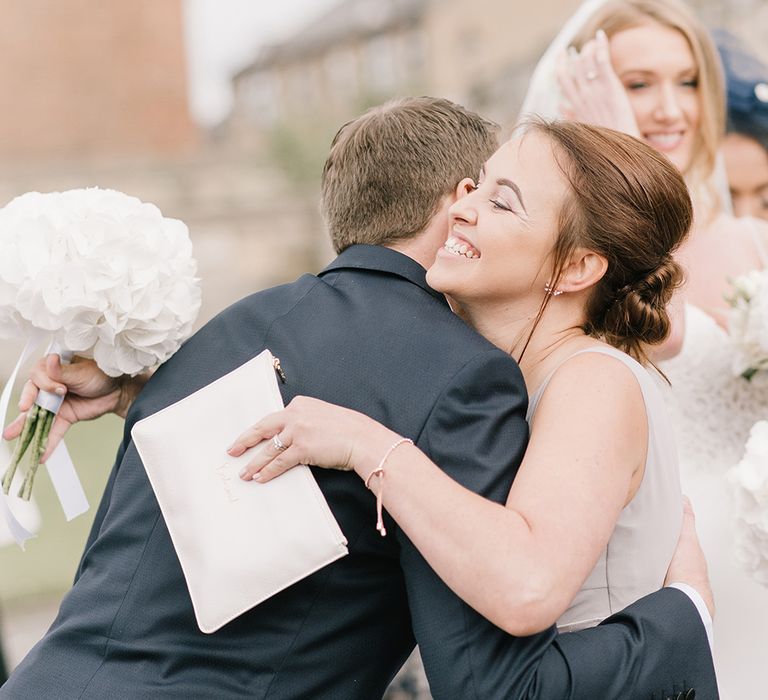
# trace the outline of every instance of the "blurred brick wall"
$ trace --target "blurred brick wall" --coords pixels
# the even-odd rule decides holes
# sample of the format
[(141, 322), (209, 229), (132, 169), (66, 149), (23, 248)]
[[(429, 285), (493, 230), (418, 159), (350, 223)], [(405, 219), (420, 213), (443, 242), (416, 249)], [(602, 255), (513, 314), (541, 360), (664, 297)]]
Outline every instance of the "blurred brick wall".
[(188, 109), (181, 0), (0, 0), (0, 92), (3, 106), (0, 118), (0, 158), (8, 160), (138, 154), (170, 154), (185, 151), (198, 140)]

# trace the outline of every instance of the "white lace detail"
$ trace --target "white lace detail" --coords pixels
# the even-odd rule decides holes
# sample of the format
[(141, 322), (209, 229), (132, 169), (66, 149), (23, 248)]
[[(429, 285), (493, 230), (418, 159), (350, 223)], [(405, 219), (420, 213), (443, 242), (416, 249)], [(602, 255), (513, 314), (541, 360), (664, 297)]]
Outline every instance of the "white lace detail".
[(741, 459), (750, 428), (759, 418), (768, 418), (768, 379), (764, 376), (756, 375), (751, 382), (733, 375), (731, 364), (733, 355), (728, 334), (706, 313), (696, 306), (685, 305), (685, 337), (681, 354), (660, 366), (672, 384), (671, 391), (666, 392), (678, 447), (682, 473), (699, 470), (723, 473)]

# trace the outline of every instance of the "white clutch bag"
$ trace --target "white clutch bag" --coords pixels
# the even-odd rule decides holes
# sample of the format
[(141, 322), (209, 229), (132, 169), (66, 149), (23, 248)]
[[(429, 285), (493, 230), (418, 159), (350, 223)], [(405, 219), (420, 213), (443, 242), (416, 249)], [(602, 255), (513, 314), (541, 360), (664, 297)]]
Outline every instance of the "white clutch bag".
[(132, 436), (160, 506), (187, 583), (199, 628), (209, 634), (269, 597), (347, 554), (347, 542), (308, 467), (300, 466), (265, 484), (241, 481), (239, 472), (265, 442), (236, 459), (229, 456), (225, 449), (244, 430), (269, 413), (283, 408), (271, 354), (267, 349), (257, 357), (205, 387), (134, 425)]

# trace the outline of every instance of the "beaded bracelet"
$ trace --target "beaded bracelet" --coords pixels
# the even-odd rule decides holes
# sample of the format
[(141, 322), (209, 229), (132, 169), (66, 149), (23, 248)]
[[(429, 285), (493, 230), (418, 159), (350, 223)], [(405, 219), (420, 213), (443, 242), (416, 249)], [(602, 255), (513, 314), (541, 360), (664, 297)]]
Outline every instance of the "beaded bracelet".
[[(399, 438), (394, 444), (389, 447), (380, 461), (377, 467), (369, 474), (364, 483), (366, 488), (370, 489), (370, 484), (372, 477), (377, 476), (382, 478), (384, 474), (384, 466), (391, 453), (399, 446), (406, 443), (413, 445), (413, 440), (406, 438)], [(384, 525), (382, 512), (383, 508), (383, 482), (378, 492), (376, 501), (377, 517), (376, 529), (380, 532), (381, 536), (386, 536), (386, 529)]]

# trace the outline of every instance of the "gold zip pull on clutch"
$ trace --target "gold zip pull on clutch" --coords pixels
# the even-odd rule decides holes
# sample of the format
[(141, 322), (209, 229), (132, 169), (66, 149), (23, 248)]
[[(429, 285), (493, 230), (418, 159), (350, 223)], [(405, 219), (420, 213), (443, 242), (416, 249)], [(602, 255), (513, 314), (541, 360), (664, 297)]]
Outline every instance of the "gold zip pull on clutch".
[(275, 371), (278, 375), (282, 383), (285, 384), (286, 382), (286, 376), (281, 366), (280, 361), (278, 357), (273, 357), (272, 363)]

